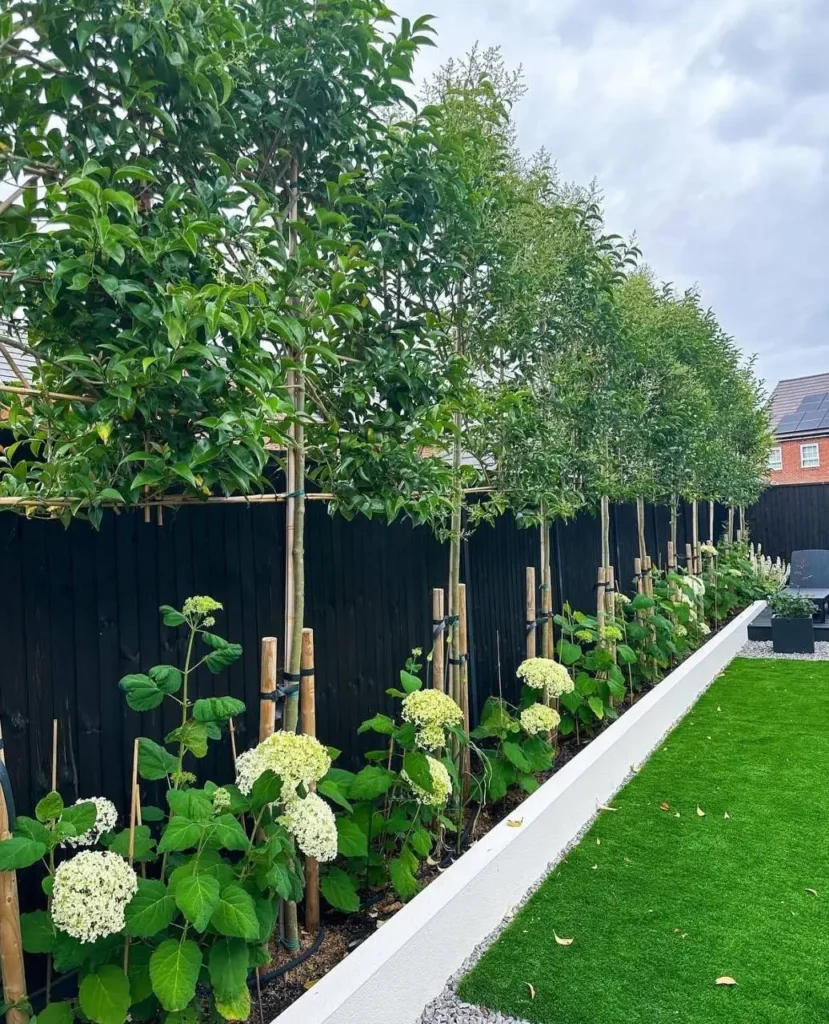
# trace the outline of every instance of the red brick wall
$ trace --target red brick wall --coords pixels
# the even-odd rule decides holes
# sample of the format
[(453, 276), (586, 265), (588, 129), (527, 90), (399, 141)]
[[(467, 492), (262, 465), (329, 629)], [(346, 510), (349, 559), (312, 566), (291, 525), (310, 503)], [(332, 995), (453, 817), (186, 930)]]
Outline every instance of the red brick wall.
[[(809, 438), (779, 442), (782, 456), (782, 470), (772, 470), (769, 474), (771, 484), (815, 483), (829, 482), (829, 437)], [(800, 445), (810, 443), (817, 443), (819, 448), (820, 466), (813, 468), (802, 468)]]

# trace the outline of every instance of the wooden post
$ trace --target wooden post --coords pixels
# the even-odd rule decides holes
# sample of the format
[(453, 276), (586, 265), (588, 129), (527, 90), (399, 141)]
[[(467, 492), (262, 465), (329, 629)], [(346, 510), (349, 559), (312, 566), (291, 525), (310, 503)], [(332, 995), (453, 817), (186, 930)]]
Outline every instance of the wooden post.
[(446, 687), (445, 674), (445, 652), (446, 646), (444, 592), (442, 588), (434, 588), (432, 592), (432, 608), (433, 630), (439, 630), (434, 636), (432, 655), (432, 668), (433, 688), (445, 692)]
[(644, 591), (647, 596), (652, 597), (654, 592), (653, 588), (652, 567), (652, 558), (647, 555), (643, 561), (644, 585)]
[[(463, 712), (463, 732), (468, 736), (470, 729), (470, 703), (469, 699), (468, 642), (467, 597), (465, 584), (459, 584), (459, 647), (461, 663), (460, 668), (461, 692), (460, 706)], [(471, 750), (468, 744), (463, 747), (462, 764), (462, 790), (464, 802), (468, 799), (471, 779)]]
[(693, 558), (694, 556), (695, 575), (701, 575), (703, 570), (701, 547), (700, 543), (698, 540), (694, 547)]
[(667, 546), (667, 567), (669, 572), (676, 572), (676, 565), (675, 548), (673, 542), (669, 540)]
[[(301, 667), (302, 677), (300, 685), (300, 715), (301, 733), (316, 737), (314, 654), (313, 630), (305, 628), (302, 633), (302, 650)], [(308, 932), (315, 935), (319, 932), (320, 921), (319, 864), (314, 858), (306, 857), (305, 864), (306, 881), (304, 902), (305, 910), (305, 925)]]
[(277, 639), (273, 637), (266, 637), (261, 640), (260, 650), (260, 711), (259, 742), (274, 734), (276, 721), (276, 699), (261, 695), (274, 694), (277, 688)]
[(691, 544), (686, 544), (685, 549), (686, 567), (687, 573), (693, 574), (693, 553)]
[[(18, 1004), (26, 999), (26, 986), (16, 871), (0, 872), (0, 971), (4, 998), (7, 1003)], [(6, 804), (2, 789), (0, 789), (0, 841), (10, 837), (9, 809)], [(29, 1017), (19, 1009), (9, 1009), (6, 1015), (7, 1024), (25, 1024)], [(5, 755), (2, 743), (2, 730), (0, 730), (0, 760), (5, 766)]]
[(642, 595), (643, 591), (642, 563), (642, 559), (638, 557), (634, 559), (634, 573), (637, 593)]
[(534, 567), (526, 567), (526, 655), (527, 659), (536, 657), (536, 628), (535, 624), (537, 616), (536, 607), (536, 573)]

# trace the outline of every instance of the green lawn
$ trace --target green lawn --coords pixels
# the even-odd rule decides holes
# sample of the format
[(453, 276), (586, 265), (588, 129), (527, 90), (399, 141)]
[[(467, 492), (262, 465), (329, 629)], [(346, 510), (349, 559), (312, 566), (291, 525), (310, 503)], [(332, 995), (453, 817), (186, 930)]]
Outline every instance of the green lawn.
[[(462, 983), (460, 998), (539, 1024), (763, 1024), (827, 1024), (829, 1011), (829, 662), (737, 659), (613, 802), (616, 812), (605, 812)], [(733, 976), (737, 987), (716, 987), (719, 976)], [(570, 946), (558, 946), (553, 935), (574, 939)]]

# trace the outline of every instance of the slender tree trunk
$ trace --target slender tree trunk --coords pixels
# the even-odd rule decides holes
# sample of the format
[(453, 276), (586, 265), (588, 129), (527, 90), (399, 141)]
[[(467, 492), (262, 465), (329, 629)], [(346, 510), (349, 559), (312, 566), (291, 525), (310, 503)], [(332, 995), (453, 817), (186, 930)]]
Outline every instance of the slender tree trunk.
[[(286, 503), (286, 547), (288, 562), (286, 581), (285, 663), (289, 674), (296, 680), (300, 675), (304, 618), (305, 578), (304, 554), (305, 480), (306, 465), (304, 424), (305, 398), (305, 374), (301, 368), (288, 374), (295, 415), (291, 429), (292, 443), (288, 453), (288, 493), (292, 495)], [(288, 218), (290, 223), (288, 247), (289, 257), (296, 257), (298, 238), (294, 223), (298, 218), (298, 160), (294, 158), (291, 165), (290, 200)], [(284, 904), (284, 929), (283, 942), (288, 951), (296, 951), (300, 946), (297, 906), (293, 901)], [(286, 699), (283, 725), (284, 731), (296, 731), (299, 719), (298, 691)], [(300, 353), (300, 362), (304, 364), (304, 353)]]
[[(553, 605), (551, 559), (551, 548), (550, 525), (543, 517), (539, 529), (541, 578), (541, 611), (543, 616), (541, 649), (543, 658), (553, 659), (554, 651), (554, 630), (552, 618)], [(542, 517), (545, 512), (542, 505)]]
[(647, 551), (645, 525), (645, 503), (644, 498), (640, 497), (636, 500), (638, 544), (639, 548), (639, 557), (643, 562), (647, 555)]
[(670, 542), (673, 546), (673, 551), (677, 550), (677, 520), (679, 500), (676, 495), (670, 495)]
[(734, 539), (734, 506), (730, 504), (728, 505), (727, 538), (729, 543), (733, 543)]
[(709, 535), (708, 540), (709, 544), (714, 545), (715, 543), (714, 528), (715, 506), (715, 502), (712, 500), (708, 502), (708, 531)]
[(601, 498), (601, 529), (602, 551), (602, 565), (605, 571), (610, 567), (610, 530), (609, 499), (604, 494)]

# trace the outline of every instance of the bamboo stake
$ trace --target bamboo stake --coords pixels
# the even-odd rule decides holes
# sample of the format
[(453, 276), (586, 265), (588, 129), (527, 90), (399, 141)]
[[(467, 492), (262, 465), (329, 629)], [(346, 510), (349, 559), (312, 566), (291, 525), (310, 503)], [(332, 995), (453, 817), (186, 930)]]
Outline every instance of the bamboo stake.
[[(0, 872), (0, 975), (5, 1002), (14, 1006), (26, 1000), (26, 986), (16, 871)], [(2, 790), (0, 790), (0, 841), (11, 837), (9, 813)], [(19, 1009), (13, 1008), (6, 1012), (6, 1024), (25, 1024), (29, 1016)], [(0, 760), (5, 766), (5, 754), (1, 728), (0, 731)]]
[(275, 694), (277, 687), (277, 639), (273, 637), (265, 637), (261, 639), (260, 650), (260, 698), (259, 739), (260, 743), (274, 733), (276, 722), (276, 700), (268, 695)]
[(537, 616), (536, 607), (536, 572), (534, 567), (526, 567), (526, 655), (527, 659), (536, 657), (536, 628), (535, 624)]
[(551, 567), (548, 563), (544, 571), (545, 575), (542, 590), (542, 611), (544, 618), (542, 629), (542, 648), (544, 657), (552, 660), (554, 656), (555, 642), (554, 635), (552, 579)]
[(432, 608), (433, 630), (438, 630), (434, 637), (432, 655), (432, 669), (433, 687), (444, 693), (446, 688), (445, 671), (445, 626), (444, 593), (443, 588), (434, 588), (432, 592)]
[(36, 395), (42, 398), (47, 398), (52, 400), (73, 401), (85, 404), (94, 404), (97, 400), (87, 396), (75, 395), (67, 393), (53, 392), (45, 392), (39, 389), (27, 386), (17, 385), (0, 384), (0, 392), (4, 393), (26, 395)]
[[(138, 771), (139, 747), (139, 739), (135, 738), (134, 743), (131, 782), (131, 794), (130, 817), (128, 851), (128, 861), (131, 867), (134, 861), (136, 817), (137, 813)], [(125, 940), (123, 960), (123, 968), (125, 975), (128, 969), (130, 941), (129, 936)]]
[(234, 773), (235, 775), (237, 760), (237, 746), (235, 728), (233, 718), (229, 718), (228, 724), (231, 747), (232, 759)]
[[(314, 662), (314, 646), (313, 631), (306, 627), (302, 632), (302, 646), (301, 669), (302, 673), (300, 699), (301, 732), (306, 735), (316, 737), (316, 716)], [(319, 864), (314, 858), (306, 857), (305, 864), (306, 883), (304, 901), (306, 930), (314, 936), (318, 933), (320, 926)]]
[(642, 557), (638, 557), (634, 559), (634, 573), (637, 593), (642, 595), (643, 591), (642, 564)]
[[(470, 712), (468, 659), (469, 655), (468, 646), (467, 597), (466, 584), (460, 584), (459, 589), (459, 656), (462, 664), (459, 666), (461, 687), (459, 704), (463, 712), (463, 728), (466, 735), (470, 733)], [(462, 791), (464, 803), (468, 798), (471, 780), (471, 751), (468, 744), (463, 747), (462, 760)]]
[(693, 552), (691, 544), (686, 543), (685, 550), (685, 558), (686, 570), (689, 574), (693, 574), (694, 570), (693, 557)]

